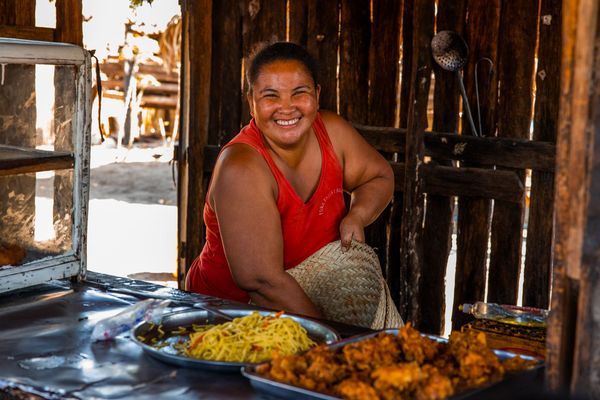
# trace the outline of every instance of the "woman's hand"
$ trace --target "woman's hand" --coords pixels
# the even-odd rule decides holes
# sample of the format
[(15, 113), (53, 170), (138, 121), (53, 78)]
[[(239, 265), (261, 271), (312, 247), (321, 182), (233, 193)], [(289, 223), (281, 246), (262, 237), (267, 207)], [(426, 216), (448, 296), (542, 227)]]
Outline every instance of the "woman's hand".
[(344, 218), (343, 218), (340, 224), (340, 236), (342, 248), (342, 251), (349, 249), (351, 245), (352, 240), (364, 243), (365, 239), (364, 228), (364, 224), (362, 220), (356, 215), (351, 212)]

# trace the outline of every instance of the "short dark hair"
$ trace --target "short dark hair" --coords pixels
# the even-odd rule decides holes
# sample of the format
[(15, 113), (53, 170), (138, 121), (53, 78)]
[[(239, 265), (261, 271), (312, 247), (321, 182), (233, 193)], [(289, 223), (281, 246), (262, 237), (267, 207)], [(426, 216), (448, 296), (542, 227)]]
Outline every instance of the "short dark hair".
[(255, 49), (249, 58), (248, 66), (246, 72), (246, 79), (248, 86), (248, 93), (250, 93), (255, 82), (262, 67), (276, 61), (287, 60), (292, 60), (297, 61), (304, 65), (314, 81), (315, 87), (318, 83), (318, 67), (315, 60), (305, 48), (295, 43), (289, 42), (275, 42), (273, 43), (260, 43)]

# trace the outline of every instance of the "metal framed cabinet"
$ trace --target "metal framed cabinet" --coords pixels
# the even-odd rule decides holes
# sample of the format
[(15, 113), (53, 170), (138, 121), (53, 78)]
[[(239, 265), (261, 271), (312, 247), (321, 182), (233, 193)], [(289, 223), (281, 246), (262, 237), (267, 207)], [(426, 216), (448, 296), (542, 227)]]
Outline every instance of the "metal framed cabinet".
[(0, 38), (0, 292), (23, 288), (56, 279), (84, 277), (86, 270), (86, 240), (89, 175), (91, 108), (91, 65), (89, 52), (72, 44)]

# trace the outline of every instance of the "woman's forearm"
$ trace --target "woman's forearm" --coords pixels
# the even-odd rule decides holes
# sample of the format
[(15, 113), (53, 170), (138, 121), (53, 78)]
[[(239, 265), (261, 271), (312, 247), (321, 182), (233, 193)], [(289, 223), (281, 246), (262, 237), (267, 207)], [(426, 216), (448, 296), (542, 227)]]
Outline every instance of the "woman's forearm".
[(351, 197), (349, 213), (362, 221), (364, 227), (374, 222), (387, 206), (392, 198), (394, 182), (393, 177), (385, 176), (378, 176), (358, 187), (351, 193)]
[(285, 273), (279, 277), (276, 282), (263, 281), (255, 290), (249, 290), (250, 298), (254, 304), (276, 310), (284, 310), (291, 313), (304, 315), (317, 318), (323, 317), (322, 315), (297, 282), (291, 275)]

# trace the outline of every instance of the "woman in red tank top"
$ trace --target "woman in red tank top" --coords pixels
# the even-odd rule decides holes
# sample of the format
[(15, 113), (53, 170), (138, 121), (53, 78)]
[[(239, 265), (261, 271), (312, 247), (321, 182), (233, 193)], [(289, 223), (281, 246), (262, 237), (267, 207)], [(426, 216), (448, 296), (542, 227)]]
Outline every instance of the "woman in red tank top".
[[(250, 301), (264, 307), (317, 317), (319, 312), (292, 276), (285, 272), (328, 243), (341, 238), (342, 246), (349, 246), (351, 240), (364, 241), (364, 227), (374, 221), (390, 201), (393, 191), (393, 173), (387, 161), (361, 137), (349, 123), (335, 113), (318, 111), (319, 91), (315, 63), (305, 49), (292, 43), (279, 42), (264, 48), (254, 55), (247, 72), (248, 90), (247, 97), (253, 119), (221, 152), (214, 169), (205, 204), (206, 242), (202, 252), (192, 265), (186, 280), (186, 288), (191, 291), (244, 302)], [(343, 195), (344, 191), (351, 195), (350, 208), (346, 211)]]

